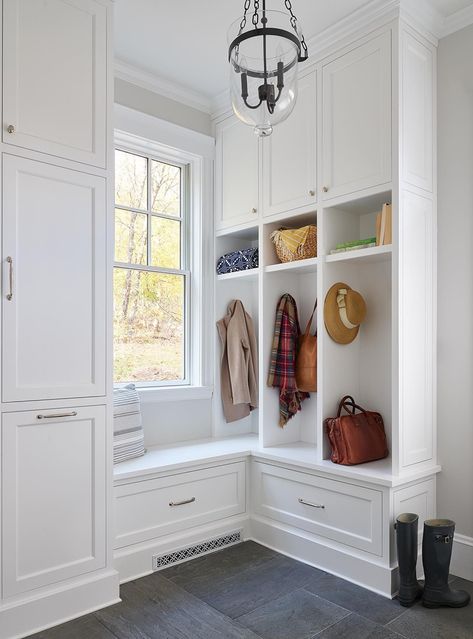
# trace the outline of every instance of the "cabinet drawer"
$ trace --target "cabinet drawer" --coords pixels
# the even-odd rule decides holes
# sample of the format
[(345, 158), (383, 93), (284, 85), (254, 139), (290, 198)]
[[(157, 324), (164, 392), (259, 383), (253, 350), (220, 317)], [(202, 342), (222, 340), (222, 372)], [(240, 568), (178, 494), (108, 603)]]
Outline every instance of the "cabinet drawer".
[(227, 465), (122, 485), (115, 488), (116, 548), (148, 540), (244, 512), (246, 508), (245, 499), (245, 461)]
[(306, 531), (373, 554), (382, 555), (382, 493), (378, 491), (257, 462), (253, 462), (253, 506), (256, 513), (302, 529)]

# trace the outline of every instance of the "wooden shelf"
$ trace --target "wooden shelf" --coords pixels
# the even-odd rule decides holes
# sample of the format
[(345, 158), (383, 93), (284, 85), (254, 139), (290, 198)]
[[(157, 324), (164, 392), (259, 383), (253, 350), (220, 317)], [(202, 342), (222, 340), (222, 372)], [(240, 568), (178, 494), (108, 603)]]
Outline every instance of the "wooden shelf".
[(392, 251), (392, 245), (384, 245), (368, 248), (344, 252), (326, 256), (326, 262), (339, 262), (355, 260), (360, 263), (376, 262), (381, 261), (387, 261), (391, 259)]
[(250, 269), (232, 272), (227, 274), (217, 275), (217, 280), (220, 281), (237, 280), (235, 279), (250, 281), (257, 280), (259, 271), (259, 268)]
[(301, 273), (316, 272), (319, 261), (319, 258), (315, 257), (317, 258), (312, 258), (290, 262), (270, 265), (264, 267), (264, 271), (267, 273), (280, 272), (296, 272)]

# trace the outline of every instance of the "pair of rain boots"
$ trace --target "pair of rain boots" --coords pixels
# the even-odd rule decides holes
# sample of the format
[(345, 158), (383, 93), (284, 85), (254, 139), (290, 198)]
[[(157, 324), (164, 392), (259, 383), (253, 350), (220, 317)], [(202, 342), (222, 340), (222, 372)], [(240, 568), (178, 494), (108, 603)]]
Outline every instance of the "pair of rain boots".
[(434, 519), (425, 521), (422, 548), (422, 555), (425, 579), (423, 588), (419, 585), (416, 575), (416, 570), (418, 547), (418, 515), (409, 513), (398, 515), (395, 526), (396, 532), (400, 583), (398, 599), (401, 605), (408, 607), (413, 605), (417, 599), (422, 598), (422, 604), (428, 608), (448, 607), (457, 608), (466, 606), (470, 601), (469, 593), (459, 590), (452, 590), (449, 585), (449, 570), (452, 552), (455, 522), (445, 519)]

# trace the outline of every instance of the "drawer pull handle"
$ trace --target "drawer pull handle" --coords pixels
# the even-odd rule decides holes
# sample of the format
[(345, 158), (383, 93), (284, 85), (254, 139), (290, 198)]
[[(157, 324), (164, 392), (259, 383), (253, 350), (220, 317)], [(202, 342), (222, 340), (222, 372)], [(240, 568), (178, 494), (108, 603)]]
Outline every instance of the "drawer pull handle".
[(196, 501), (196, 499), (195, 497), (191, 497), (191, 498), (185, 500), (174, 502), (176, 501), (170, 501), (169, 504), (170, 507), (180, 506), (192, 503)]
[(9, 266), (9, 292), (6, 296), (6, 300), (11, 301), (13, 298), (13, 259), (10, 255), (5, 259)]
[(73, 417), (77, 415), (77, 411), (70, 411), (72, 412), (61, 413), (42, 415), (44, 414), (38, 414), (37, 417), (38, 420), (47, 419), (56, 419), (60, 418)]
[(299, 503), (315, 508), (321, 509), (325, 509), (325, 505), (321, 504), (317, 504), (312, 502), (306, 501), (306, 500), (302, 498), (298, 498)]

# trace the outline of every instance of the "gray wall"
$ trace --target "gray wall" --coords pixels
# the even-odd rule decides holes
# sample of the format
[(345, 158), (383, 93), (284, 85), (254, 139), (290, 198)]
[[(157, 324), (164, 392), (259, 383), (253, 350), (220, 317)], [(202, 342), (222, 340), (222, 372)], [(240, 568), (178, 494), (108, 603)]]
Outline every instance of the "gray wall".
[(473, 537), (473, 25), (440, 41), (438, 81), (438, 197), (438, 404), (439, 460), (443, 467), (438, 483), (438, 516), (453, 518), (457, 523), (457, 533)]
[(197, 131), (211, 136), (211, 122), (210, 115), (196, 109), (162, 96), (120, 79), (115, 78), (115, 102), (122, 105), (150, 115), (155, 116), (186, 128)]

